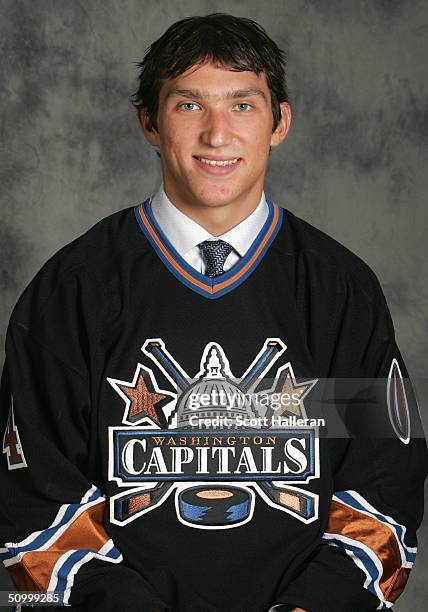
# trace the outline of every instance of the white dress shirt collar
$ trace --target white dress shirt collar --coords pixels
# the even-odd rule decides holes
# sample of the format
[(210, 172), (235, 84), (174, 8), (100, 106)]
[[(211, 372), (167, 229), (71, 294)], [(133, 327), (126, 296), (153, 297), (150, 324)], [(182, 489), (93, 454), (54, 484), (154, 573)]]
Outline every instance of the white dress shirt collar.
[(162, 185), (152, 199), (152, 208), (155, 218), (161, 229), (179, 254), (183, 257), (201, 242), (205, 240), (214, 240), (221, 239), (226, 241), (233, 246), (239, 256), (243, 256), (251, 245), (266, 221), (269, 211), (264, 192), (258, 205), (252, 213), (235, 227), (220, 236), (213, 236), (203, 227), (182, 212), (171, 203)]

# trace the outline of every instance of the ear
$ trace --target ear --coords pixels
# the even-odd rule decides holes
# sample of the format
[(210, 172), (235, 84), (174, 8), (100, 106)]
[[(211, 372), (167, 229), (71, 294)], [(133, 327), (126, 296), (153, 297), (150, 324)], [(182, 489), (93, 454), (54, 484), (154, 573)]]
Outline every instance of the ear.
[(159, 134), (153, 126), (149, 116), (145, 109), (137, 109), (138, 120), (143, 133), (148, 142), (153, 146), (159, 146)]
[(271, 139), (271, 147), (275, 147), (282, 143), (286, 136), (290, 127), (291, 123), (291, 109), (290, 105), (286, 102), (281, 102), (280, 104), (281, 116), (280, 120), (275, 130), (272, 134)]

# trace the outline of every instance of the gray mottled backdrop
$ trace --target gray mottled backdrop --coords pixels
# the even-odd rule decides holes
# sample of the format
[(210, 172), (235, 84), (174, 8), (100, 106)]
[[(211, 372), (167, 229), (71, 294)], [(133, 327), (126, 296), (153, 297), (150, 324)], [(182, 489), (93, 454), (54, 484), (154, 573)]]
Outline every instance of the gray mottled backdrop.
[[(1, 321), (2, 344), (8, 317), (20, 293), (46, 259), (101, 218), (118, 209), (139, 202), (157, 186), (160, 176), (157, 158), (143, 141), (127, 97), (135, 87), (136, 67), (145, 47), (162, 33), (171, 23), (186, 16), (224, 11), (258, 20), (288, 53), (288, 74), (293, 114), (292, 128), (283, 146), (271, 156), (266, 189), (273, 199), (336, 238), (362, 257), (377, 273), (385, 292), (395, 324), (398, 343), (418, 391), (424, 422), (428, 423), (426, 353), (428, 282), (426, 263), (427, 217), (427, 84), (426, 73), (428, 9), (424, 0), (237, 1), (105, 0), (0, 0), (1, 132), (2, 155), (0, 165), (1, 221), (0, 225)], [(420, 553), (406, 591), (395, 608), (399, 612), (425, 610), (427, 597), (428, 533), (426, 526), (419, 531)], [(0, 574), (0, 588), (8, 584), (5, 572)]]

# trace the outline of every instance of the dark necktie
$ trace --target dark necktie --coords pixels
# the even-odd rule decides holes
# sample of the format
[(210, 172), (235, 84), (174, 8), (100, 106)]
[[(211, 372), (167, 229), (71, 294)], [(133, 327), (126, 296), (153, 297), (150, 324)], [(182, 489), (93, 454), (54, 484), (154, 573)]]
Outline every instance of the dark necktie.
[(205, 274), (210, 277), (221, 275), (223, 272), (223, 267), (227, 257), (233, 249), (232, 245), (220, 239), (215, 241), (205, 240), (198, 245), (202, 252), (206, 265), (206, 269)]

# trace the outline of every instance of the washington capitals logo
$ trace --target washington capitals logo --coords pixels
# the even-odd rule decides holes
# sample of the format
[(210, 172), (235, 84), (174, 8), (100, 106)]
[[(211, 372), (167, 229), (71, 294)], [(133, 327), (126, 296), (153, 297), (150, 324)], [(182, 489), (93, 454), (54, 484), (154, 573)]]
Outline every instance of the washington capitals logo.
[[(160, 389), (153, 370), (139, 362), (131, 382), (108, 378), (109, 382), (125, 403), (123, 426), (109, 428), (109, 479), (127, 490), (114, 496), (110, 500), (110, 520), (116, 524), (123, 525), (155, 509), (174, 493), (177, 517), (184, 525), (204, 529), (222, 529), (240, 526), (252, 519), (256, 494), (272, 507), (285, 512), (308, 524), (318, 518), (318, 496), (299, 487), (319, 477), (318, 429), (308, 425), (303, 400), (318, 380), (297, 383), (291, 363), (279, 366), (269, 388), (260, 389), (267, 380), (265, 375), (287, 347), (279, 338), (268, 338), (241, 378), (234, 377), (222, 346), (214, 341), (206, 345), (201, 358), (199, 372), (190, 377), (168, 352), (161, 338), (147, 339), (141, 349), (167, 378), (173, 390)], [(290, 425), (288, 419), (297, 419), (299, 426)]]

